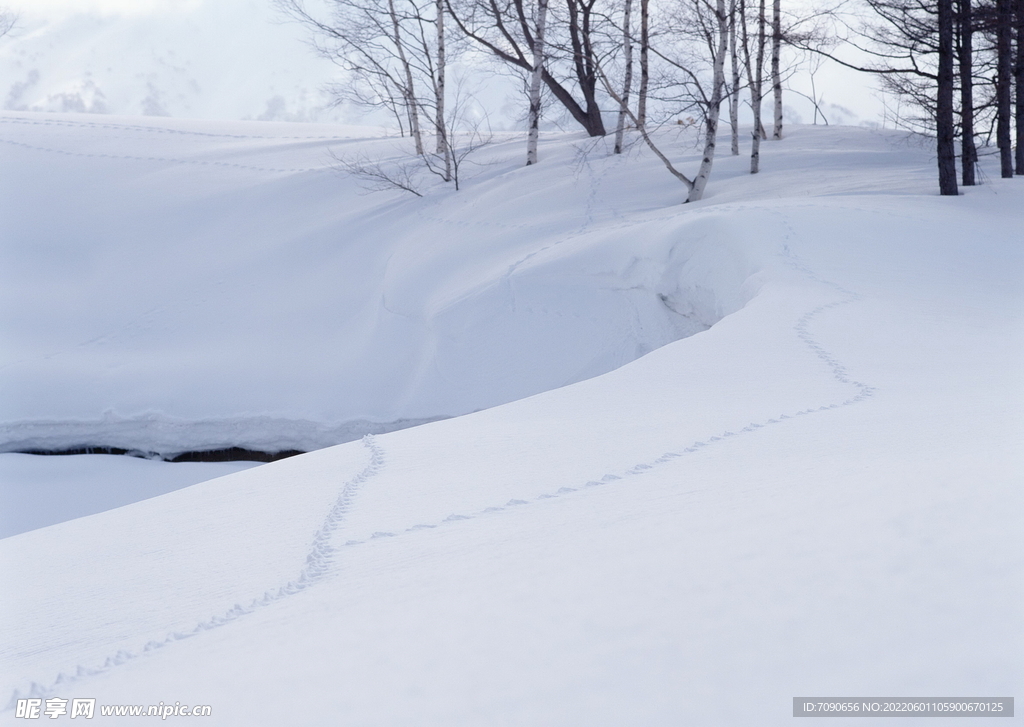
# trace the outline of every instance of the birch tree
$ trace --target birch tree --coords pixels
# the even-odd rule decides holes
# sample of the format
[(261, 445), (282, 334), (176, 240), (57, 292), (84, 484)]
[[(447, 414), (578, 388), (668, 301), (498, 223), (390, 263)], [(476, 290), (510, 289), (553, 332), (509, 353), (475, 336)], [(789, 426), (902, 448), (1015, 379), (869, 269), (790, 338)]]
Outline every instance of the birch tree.
[(452, 49), (445, 32), (444, 0), (329, 0), (327, 14), (321, 15), (307, 10), (302, 0), (276, 0), (279, 6), (311, 30), (316, 50), (343, 69), (346, 80), (330, 88), (339, 102), (349, 102), (369, 108), (387, 108), (395, 118), (403, 134), (407, 131), (413, 137), (416, 154), (423, 155), (424, 147), (421, 118), (434, 127), (435, 149), (443, 155), (445, 124), (446, 69)]
[[(694, 34), (682, 44), (683, 58), (674, 58), (669, 48), (652, 45), (650, 49), (654, 56), (678, 76), (676, 84), (681, 90), (675, 97), (663, 97), (662, 102), (671, 101), (682, 104), (682, 108), (697, 111), (703, 118), (703, 151), (699, 168), (693, 178), (678, 169), (654, 138), (651, 118), (641, 125), (637, 116), (623, 101), (620, 91), (599, 64), (598, 72), (606, 91), (619, 107), (627, 109), (627, 114), (636, 126), (644, 142), (670, 173), (684, 185), (687, 191), (684, 202), (694, 202), (702, 199), (713, 168), (721, 105), (725, 94), (725, 61), (728, 50), (730, 11), (726, 7), (726, 0), (715, 0), (714, 7), (706, 0), (693, 0), (689, 15), (679, 19), (673, 32), (666, 32), (663, 37), (680, 38), (688, 33)], [(710, 79), (706, 78), (708, 69), (696, 67), (705, 64), (710, 66)], [(707, 48), (703, 56), (694, 50)]]
[(640, 80), (638, 92), (637, 123), (638, 128), (646, 125), (647, 111), (647, 102), (650, 76), (649, 69), (650, 41), (649, 18), (649, 0), (641, 0), (640, 5)]
[(725, 5), (725, 0), (716, 0), (716, 15), (719, 37), (717, 52), (714, 59), (713, 86), (705, 127), (705, 142), (701, 165), (686, 201), (695, 201), (701, 199), (710, 176), (714, 159), (720, 107), (725, 84), (724, 71), (728, 39), (728, 16)]
[[(729, 30), (729, 49), (731, 68), (731, 83), (729, 89), (729, 105), (731, 136), (731, 155), (739, 156), (739, 106), (740, 72), (737, 43), (737, 27), (738, 15), (735, 0), (730, 11)], [(740, 0), (741, 4), (746, 0)]]
[(535, 32), (533, 38), (533, 65), (529, 96), (529, 114), (528, 123), (527, 166), (536, 164), (538, 160), (537, 151), (539, 136), (539, 126), (541, 115), (541, 94), (544, 69), (544, 43), (548, 6), (548, 0), (538, 0)]
[(766, 42), (765, 33), (765, 0), (759, 0), (758, 11), (755, 63), (751, 63), (749, 47), (747, 40), (746, 25), (744, 21), (744, 50), (748, 72), (749, 91), (751, 99), (751, 105), (754, 121), (754, 129), (752, 133), (752, 143), (750, 169), (751, 174), (759, 173), (759, 151), (762, 138), (767, 138), (761, 118), (762, 91), (764, 62), (764, 54)]
[(632, 27), (631, 18), (632, 0), (625, 0), (623, 15), (623, 53), (625, 69), (622, 95), (620, 101), (613, 152), (621, 155), (623, 147), (623, 142), (626, 120), (628, 114), (633, 70), (632, 45)]
[(780, 65), (782, 38), (781, 11), (781, 0), (773, 0), (772, 27), (772, 47), (771, 72), (774, 101), (774, 122), (773, 139), (778, 140), (782, 139), (783, 115), (782, 98), (783, 94)]
[(388, 16), (392, 24), (393, 36), (388, 40), (391, 40), (400, 64), (405, 83), (399, 86), (409, 117), (410, 128), (415, 144), (417, 154), (422, 156), (423, 150), (422, 138), (419, 125), (420, 104), (417, 98), (412, 70), (406, 51), (406, 39), (402, 37), (401, 26), (395, 7), (394, 0), (387, 0)]
[[(597, 93), (598, 85), (597, 73), (598, 53), (597, 43), (602, 16), (595, 12), (596, 0), (566, 0), (556, 15), (554, 7), (549, 6), (544, 45), (544, 65), (540, 72), (542, 82), (576, 122), (584, 128), (590, 136), (604, 136), (606, 132)], [(535, 70), (531, 51), (534, 45), (533, 30), (523, 0), (445, 0), (450, 15), (463, 34), (502, 63), (529, 74)]]
[(444, 173), (445, 181), (450, 181), (452, 177), (452, 166), (451, 147), (448, 143), (445, 112), (446, 88), (446, 67), (447, 63), (445, 43), (445, 13), (444, 0), (435, 0), (436, 50), (436, 60), (434, 80), (435, 110), (435, 129), (436, 153), (443, 157)]

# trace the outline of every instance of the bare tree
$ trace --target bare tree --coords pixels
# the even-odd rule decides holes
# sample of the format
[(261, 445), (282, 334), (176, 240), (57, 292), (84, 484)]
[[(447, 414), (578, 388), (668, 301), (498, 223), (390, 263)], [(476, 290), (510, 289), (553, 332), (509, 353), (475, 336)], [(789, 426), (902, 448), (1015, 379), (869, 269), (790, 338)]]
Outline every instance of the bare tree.
[(647, 101), (650, 75), (649, 68), (650, 33), (649, 26), (649, 0), (641, 0), (640, 7), (640, 82), (638, 92), (638, 99), (637, 122), (639, 128), (646, 124), (647, 112)]
[(435, 0), (436, 50), (436, 70), (433, 77), (434, 83), (435, 111), (435, 127), (436, 153), (443, 155), (446, 181), (452, 177), (452, 161), (450, 155), (450, 147), (447, 141), (445, 106), (446, 84), (446, 68), (447, 62), (445, 42), (445, 11), (444, 0)]
[(414, 141), (417, 155), (425, 153), (420, 117), (433, 118), (436, 150), (443, 150), (446, 84), (445, 78), (451, 47), (445, 35), (444, 0), (329, 0), (330, 15), (322, 16), (307, 10), (302, 0), (276, 0), (279, 7), (313, 31), (313, 43), (316, 50), (346, 71), (346, 81), (331, 88), (339, 102), (346, 101), (373, 108), (385, 107), (394, 115), (403, 134), (407, 128)]
[(997, 65), (996, 95), (997, 107), (997, 144), (1000, 154), (1001, 177), (1006, 178), (1014, 176), (1011, 133), (1013, 60), (1012, 53), (1013, 14), (1012, 0), (997, 0), (996, 41)]
[(15, 27), (18, 16), (11, 9), (0, 7), (0, 39), (6, 35)]
[(473, 113), (473, 99), (465, 90), (465, 83), (456, 77), (455, 86), (446, 108), (443, 133), (438, 136), (444, 145), (442, 149), (411, 155), (405, 150), (395, 148), (390, 155), (374, 157), (365, 154), (343, 157), (331, 153), (337, 163), (336, 168), (351, 175), (368, 191), (400, 190), (421, 197), (425, 195), (429, 178), (433, 176), (453, 185), (457, 192), (462, 187), (465, 166), (473, 163), (472, 155), (491, 143), (491, 133), (485, 128), (486, 120)]
[(953, 30), (954, 16), (952, 0), (938, 0), (938, 28), (939, 44), (936, 103), (937, 153), (938, 160), (940, 195), (958, 195), (955, 162), (955, 138), (953, 102), (954, 83), (953, 62)]
[(445, 146), (443, 152), (423, 155), (422, 159), (425, 169), (444, 181), (453, 183), (456, 191), (460, 190), (464, 177), (463, 171), (466, 165), (473, 163), (471, 158), (477, 151), (491, 144), (492, 138), (489, 128), (485, 129), (486, 119), (474, 115), (471, 108), (473, 99), (465, 90), (465, 81), (456, 84), (446, 118), (446, 127), (443, 135)]
[[(653, 139), (649, 118), (647, 124), (640, 124), (637, 116), (622, 100), (620, 93), (599, 64), (598, 72), (606, 92), (621, 108), (625, 107), (645, 143), (673, 176), (683, 183), (687, 190), (686, 202), (696, 202), (702, 198), (712, 170), (715, 155), (720, 109), (725, 93), (725, 60), (728, 50), (730, 14), (725, 5), (725, 0), (715, 0), (714, 7), (706, 0), (692, 0), (689, 14), (679, 19), (677, 30), (665, 36), (680, 39), (689, 32), (694, 36), (688, 40), (701, 40), (697, 47), (706, 48), (707, 53), (702, 59), (692, 54), (688, 57), (688, 63), (671, 55), (668, 48), (651, 46), (651, 53), (678, 74), (675, 84), (681, 90), (677, 96), (661, 100), (682, 104), (682, 108), (697, 111), (704, 118), (703, 151), (700, 167), (692, 179), (678, 169)], [(711, 64), (710, 93), (700, 70), (692, 67), (701, 62)]]
[(688, 201), (701, 199), (712, 169), (715, 151), (719, 114), (725, 82), (724, 75), (725, 59), (728, 41), (728, 16), (725, 5), (725, 0), (716, 0), (716, 16), (718, 28), (718, 48), (714, 56), (713, 85), (705, 126), (705, 145), (700, 168), (688, 197)]
[(760, 142), (763, 138), (767, 138), (761, 118), (761, 112), (763, 80), (764, 54), (766, 42), (765, 33), (765, 0), (759, 0), (758, 8), (756, 61), (751, 65), (749, 45), (747, 40), (746, 23), (744, 18), (744, 51), (748, 74), (749, 91), (751, 98), (751, 106), (754, 118), (754, 125), (750, 169), (751, 175), (759, 172), (759, 156)]
[(548, 7), (548, 0), (538, 0), (535, 31), (533, 38), (533, 68), (531, 72), (531, 79), (529, 95), (528, 139), (527, 150), (527, 166), (538, 163), (537, 150), (539, 138), (539, 126), (541, 114), (541, 87), (544, 71), (544, 40)]
[(843, 38), (843, 44), (867, 55), (871, 60), (867, 63), (852, 62), (826, 50), (805, 45), (805, 49), (818, 53), (852, 69), (875, 74), (881, 79), (885, 89), (895, 94), (909, 111), (901, 113), (897, 123), (913, 130), (936, 134), (940, 194), (953, 195), (958, 193), (955, 164), (956, 113), (953, 101), (956, 81), (954, 70), (954, 29), (959, 19), (951, 0), (863, 0), (872, 14), (871, 20), (861, 21), (850, 37)]
[(349, 174), (356, 178), (364, 189), (371, 192), (394, 190), (404, 191), (423, 198), (421, 176), (422, 164), (420, 156), (412, 160), (406, 158), (399, 161), (376, 158), (363, 154), (353, 157), (340, 157), (332, 153), (332, 157), (336, 163), (336, 169)]
[[(729, 89), (729, 106), (731, 137), (731, 154), (735, 156), (739, 155), (739, 103), (740, 81), (740, 66), (738, 58), (737, 37), (737, 24), (739, 17), (735, 0), (733, 0), (730, 16), (729, 29), (729, 48), (731, 68), (731, 83)], [(745, 0), (738, 0), (742, 4)]]
[(1016, 27), (1015, 99), (1016, 107), (1016, 152), (1015, 159), (1017, 175), (1024, 175), (1024, 0), (1016, 0), (1015, 5)]
[[(554, 16), (547, 20), (545, 43), (544, 66), (541, 71), (541, 79), (553, 95), (590, 136), (604, 136), (606, 132), (597, 95), (598, 80), (597, 75), (598, 54), (596, 25), (603, 18), (594, 11), (597, 0), (565, 0), (565, 6), (557, 13), (549, 5), (548, 12)], [(446, 0), (449, 12), (462, 33), (503, 63), (529, 73), (533, 72), (534, 64), (527, 54), (534, 46), (533, 31), (523, 0)]]
[(412, 70), (406, 50), (407, 41), (402, 37), (400, 20), (396, 11), (394, 0), (387, 0), (388, 16), (391, 22), (394, 34), (392, 38), (395, 52), (399, 60), (405, 81), (404, 85), (399, 87), (403, 94), (405, 106), (409, 114), (410, 126), (416, 147), (416, 153), (422, 155), (423, 151), (422, 138), (419, 125), (419, 115), (421, 104), (416, 94)]
[(633, 69), (632, 48), (632, 27), (631, 18), (632, 0), (624, 0), (623, 23), (623, 49), (625, 70), (624, 74), (623, 89), (617, 123), (613, 153), (621, 155), (623, 147), (623, 139), (626, 120), (629, 108), (629, 98), (631, 89)]
[(1024, 175), (1024, 0), (1016, 0), (1015, 5), (1016, 31), (1015, 95), (1016, 113), (1016, 143), (1015, 162), (1017, 175)]
[(783, 115), (783, 109), (782, 102), (783, 92), (780, 65), (781, 49), (783, 37), (781, 14), (781, 0), (773, 0), (772, 31), (772, 47), (771, 72), (774, 101), (774, 122), (773, 139), (778, 140), (782, 139)]
[(961, 103), (961, 181), (964, 186), (973, 186), (975, 182), (975, 167), (977, 163), (977, 151), (975, 143), (973, 73), (974, 69), (973, 52), (973, 33), (972, 0), (958, 0), (958, 41), (957, 45)]

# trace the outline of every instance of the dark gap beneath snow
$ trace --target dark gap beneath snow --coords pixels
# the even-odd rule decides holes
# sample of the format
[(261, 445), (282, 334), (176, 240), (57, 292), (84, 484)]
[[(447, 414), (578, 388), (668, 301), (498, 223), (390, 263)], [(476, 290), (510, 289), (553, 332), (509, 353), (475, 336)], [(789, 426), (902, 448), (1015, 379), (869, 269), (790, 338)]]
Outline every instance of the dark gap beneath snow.
[(240, 461), (271, 462), (306, 453), (300, 450), (293, 449), (271, 452), (238, 447), (191, 451), (170, 455), (162, 455), (158, 453), (117, 447), (97, 446), (81, 446), (62, 449), (37, 449), (19, 450), (17, 453), (45, 456), (53, 456), (93, 454), (124, 455), (147, 459), (157, 459), (170, 462), (219, 462)]

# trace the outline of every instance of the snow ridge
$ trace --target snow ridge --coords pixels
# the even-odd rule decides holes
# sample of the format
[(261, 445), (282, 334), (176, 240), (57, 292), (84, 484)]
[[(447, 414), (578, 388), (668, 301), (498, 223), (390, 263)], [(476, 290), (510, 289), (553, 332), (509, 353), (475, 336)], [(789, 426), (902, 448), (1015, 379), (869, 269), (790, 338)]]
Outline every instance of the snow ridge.
[(731, 438), (754, 432), (765, 427), (780, 424), (789, 419), (846, 407), (868, 399), (877, 391), (875, 387), (850, 378), (844, 364), (818, 342), (808, 329), (815, 318), (825, 311), (854, 303), (864, 297), (824, 279), (798, 261), (785, 245), (781, 256), (794, 268), (813, 280), (844, 294), (844, 298), (817, 306), (800, 317), (792, 327), (798, 338), (820, 359), (825, 363), (836, 380), (856, 389), (856, 393), (845, 399), (789, 413), (785, 413), (759, 422), (752, 422), (735, 432), (727, 431), (694, 442), (675, 451), (667, 452), (650, 461), (637, 463), (617, 473), (612, 472), (574, 487), (564, 486), (553, 492), (543, 493), (531, 499), (511, 499), (503, 505), (488, 506), (480, 510), (466, 513), (453, 513), (440, 521), (432, 523), (419, 523), (400, 532), (375, 532), (366, 540), (349, 540), (341, 547), (354, 547), (382, 537), (393, 537), (496, 514), (509, 509), (569, 495), (576, 492), (614, 482), (627, 483), (629, 478), (650, 472), (673, 459), (683, 457)]
[(152, 651), (232, 622), (261, 608), (298, 593), (322, 580), (329, 572), (337, 549), (331, 543), (334, 534), (343, 521), (361, 487), (381, 471), (384, 463), (383, 451), (370, 434), (362, 438), (363, 445), (369, 450), (370, 460), (365, 468), (343, 484), (338, 496), (315, 535), (298, 576), (277, 588), (265, 591), (261, 597), (254, 598), (247, 607), (237, 603), (226, 611), (199, 623), (190, 631), (174, 631), (161, 641), (150, 640), (142, 648), (135, 651), (118, 650), (115, 654), (106, 658), (100, 666), (88, 667), (78, 664), (72, 673), (61, 672), (48, 687), (32, 681), (24, 694), (16, 687), (3, 711), (15, 709), (18, 699), (29, 697), (48, 697), (67, 684), (102, 673)]

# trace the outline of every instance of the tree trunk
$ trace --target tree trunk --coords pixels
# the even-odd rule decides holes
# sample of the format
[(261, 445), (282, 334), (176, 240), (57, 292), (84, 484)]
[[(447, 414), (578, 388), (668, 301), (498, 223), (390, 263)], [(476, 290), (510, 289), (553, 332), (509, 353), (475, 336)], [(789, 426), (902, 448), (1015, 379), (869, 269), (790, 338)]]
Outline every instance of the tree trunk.
[(646, 110), (649, 80), (649, 0), (641, 0), (640, 8), (641, 12), (640, 57), (640, 83), (638, 91), (638, 104), (637, 119), (638, 127), (645, 128), (646, 122)]
[(451, 146), (447, 137), (445, 112), (446, 74), (445, 27), (444, 19), (445, 13), (444, 0), (436, 0), (437, 66), (437, 78), (435, 86), (435, 119), (436, 153), (443, 155), (444, 171), (443, 179), (447, 182), (452, 180), (451, 155)]
[(388, 0), (388, 8), (394, 34), (394, 41), (407, 83), (403, 89), (403, 100), (407, 107), (411, 134), (414, 138), (416, 154), (422, 156), (424, 152), (418, 116), (418, 102), (415, 95), (412, 71), (405, 52), (404, 42), (401, 36), (399, 21), (393, 0)]
[(737, 44), (737, 10), (735, 0), (733, 0), (730, 12), (729, 33), (729, 47), (731, 66), (731, 85), (729, 97), (729, 104), (731, 135), (731, 155), (739, 155), (739, 97), (740, 75)]
[(567, 0), (569, 22), (568, 27), (577, 81), (584, 98), (585, 106), (584, 117), (580, 121), (590, 136), (605, 136), (606, 132), (596, 94), (597, 76), (592, 40), (591, 17), (595, 0)]
[(624, 9), (624, 21), (623, 42), (625, 69), (625, 76), (623, 86), (623, 91), (617, 123), (614, 150), (614, 154), (621, 154), (623, 146), (623, 140), (626, 120), (629, 106), (629, 97), (631, 88), (633, 67), (632, 58), (631, 16), (632, 0), (625, 0)]
[(539, 123), (541, 115), (541, 86), (544, 69), (544, 40), (548, 0), (538, 0), (536, 29), (534, 37), (533, 50), (533, 68), (530, 88), (527, 157), (526, 166), (536, 164), (538, 160), (537, 151), (539, 136)]
[(1013, 63), (1012, 48), (1013, 15), (1012, 0), (997, 0), (997, 23), (996, 30), (997, 70), (996, 91), (997, 113), (997, 145), (1000, 152), (1001, 174), (1003, 178), (1013, 177), (1013, 156), (1011, 134), (1012, 102), (1012, 70)]
[(1024, 0), (1016, 0), (1015, 6), (1016, 16), (1016, 53), (1015, 82), (1016, 90), (1015, 94), (1016, 112), (1016, 149), (1015, 158), (1017, 175), (1024, 175)]
[(716, 6), (719, 40), (714, 62), (713, 88), (707, 112), (705, 146), (700, 168), (687, 198), (687, 202), (697, 201), (701, 199), (712, 169), (715, 152), (720, 109), (725, 83), (725, 58), (728, 47), (728, 18), (725, 6), (725, 0), (717, 0)]
[(773, 139), (778, 140), (782, 139), (783, 119), (782, 94), (780, 63), (782, 34), (781, 23), (781, 5), (780, 0), (773, 0), (772, 35), (772, 52), (771, 67), (774, 101), (774, 122)]
[(973, 25), (971, 0), (958, 0), (960, 37), (959, 50), (959, 71), (961, 90), (961, 138), (962, 182), (964, 186), (975, 186), (975, 168), (977, 161), (977, 152), (974, 137), (973, 66)]
[(955, 164), (955, 134), (953, 104), (954, 78), (953, 69), (953, 0), (938, 0), (938, 27), (939, 35), (936, 110), (937, 150), (940, 195), (958, 195)]
[(762, 90), (765, 41), (765, 0), (760, 0), (759, 5), (757, 50), (756, 61), (750, 88), (751, 103), (754, 119), (754, 125), (750, 170), (751, 174), (759, 173), (759, 155), (760, 141), (765, 134), (761, 118)]

